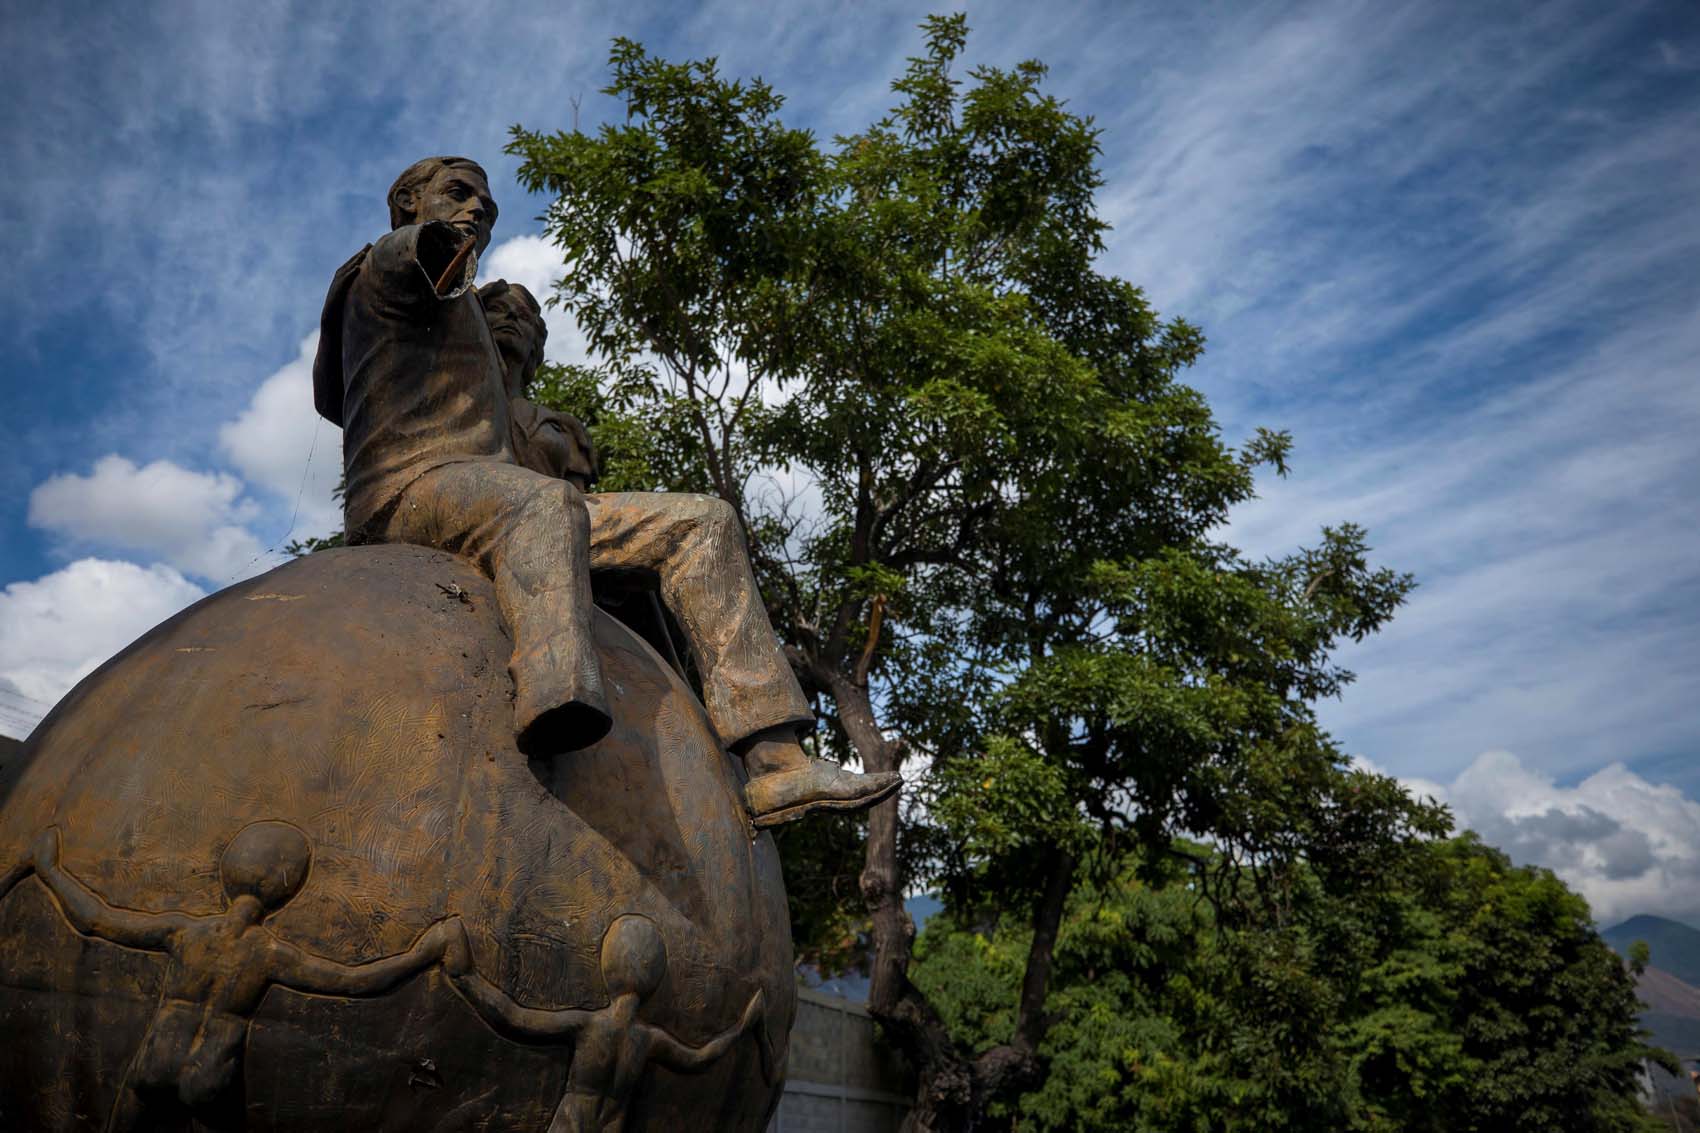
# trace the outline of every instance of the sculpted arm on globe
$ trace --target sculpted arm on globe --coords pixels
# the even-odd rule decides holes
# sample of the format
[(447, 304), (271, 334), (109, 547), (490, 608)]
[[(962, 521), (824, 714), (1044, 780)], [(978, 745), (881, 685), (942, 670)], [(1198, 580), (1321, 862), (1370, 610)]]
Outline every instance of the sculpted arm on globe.
[[(765, 995), (760, 989), (750, 999), (740, 1020), (737, 1024), (699, 1046), (691, 1046), (656, 1027), (650, 1054), (654, 1060), (673, 1070), (689, 1073), (705, 1069), (726, 1053), (751, 1027), (759, 1027), (765, 1020)], [(760, 1035), (764, 1073), (771, 1077), (772, 1052), (766, 1034)]]
[(517, 1041), (550, 1043), (573, 1039), (595, 1016), (595, 1012), (578, 1009), (550, 1010), (524, 1007), (509, 997), (476, 970), (464, 924), (457, 918), (453, 918), (445, 937), (442, 961), (444, 969), (461, 995), (490, 1027), (504, 1036)]
[(368, 997), (381, 995), (397, 987), (441, 959), (452, 933), (462, 930), (457, 916), (436, 923), (422, 933), (407, 951), (356, 965), (347, 965), (315, 955), (274, 936), (271, 947), (271, 982), (297, 992), (331, 996)]
[(190, 917), (176, 913), (149, 913), (112, 906), (82, 883), (60, 865), (60, 832), (56, 826), (48, 828), (38, 839), (34, 851), (34, 868), (68, 921), (78, 932), (128, 947), (156, 951), (167, 950), (175, 933), (188, 926)]

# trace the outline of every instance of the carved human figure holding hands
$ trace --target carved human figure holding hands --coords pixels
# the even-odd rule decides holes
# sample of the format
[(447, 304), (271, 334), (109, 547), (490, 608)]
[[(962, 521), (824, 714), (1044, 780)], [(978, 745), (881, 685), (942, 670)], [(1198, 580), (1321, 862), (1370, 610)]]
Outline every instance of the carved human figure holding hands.
[(564, 1093), (548, 1129), (549, 1133), (621, 1133), (632, 1097), (650, 1061), (682, 1073), (704, 1072), (752, 1028), (756, 1030), (765, 1077), (774, 1077), (774, 1052), (765, 1025), (765, 998), (760, 989), (751, 997), (737, 1025), (694, 1047), (638, 1017), (639, 1010), (665, 977), (667, 964), (666, 947), (654, 922), (638, 914), (616, 917), (603, 938), (600, 964), (610, 1003), (598, 1009), (541, 1009), (521, 1006), (476, 971), (463, 927), (450, 938), (443, 962), (457, 989), (489, 1026), (504, 1036), (526, 1043), (570, 1043), (574, 1050)]
[(309, 872), (312, 850), (304, 833), (289, 823), (262, 820), (242, 828), (226, 847), (218, 867), (228, 906), (220, 913), (145, 912), (111, 905), (60, 865), (60, 831), (49, 827), (36, 842), (32, 867), (68, 923), (82, 935), (166, 956), (159, 1002), (123, 1080), (106, 1128), (111, 1132), (154, 1127), (173, 1114), (186, 1114), (213, 1129), (244, 1128), (242, 1062), (249, 1024), (269, 988), (276, 985), (307, 994), (353, 997), (382, 995), (438, 961), (450, 939), (465, 939), (458, 917), (446, 918), (427, 929), (406, 952), (351, 966), (306, 951), (280, 938), (263, 922), (297, 895)]

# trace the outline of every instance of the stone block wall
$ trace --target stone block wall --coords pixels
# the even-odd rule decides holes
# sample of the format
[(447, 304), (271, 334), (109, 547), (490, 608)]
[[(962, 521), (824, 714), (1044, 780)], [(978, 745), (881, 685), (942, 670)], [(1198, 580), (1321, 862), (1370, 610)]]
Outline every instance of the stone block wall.
[(787, 1082), (779, 1109), (768, 1133), (897, 1133), (913, 1096), (913, 1076), (903, 1062), (878, 1036), (877, 1028), (861, 1004), (806, 989), (799, 989), (798, 1017), (791, 1033)]

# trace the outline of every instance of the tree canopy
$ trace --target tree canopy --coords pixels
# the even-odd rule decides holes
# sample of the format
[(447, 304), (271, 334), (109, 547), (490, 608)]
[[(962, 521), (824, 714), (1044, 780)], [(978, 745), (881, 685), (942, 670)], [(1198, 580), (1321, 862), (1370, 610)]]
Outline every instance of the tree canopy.
[[(1103, 272), (1098, 128), (1048, 91), (1042, 63), (960, 69), (969, 30), (961, 15), (925, 22), (923, 49), (894, 83), (890, 113), (829, 145), (782, 121), (783, 98), (762, 81), (725, 78), (713, 59), (674, 64), (616, 39), (607, 90), (626, 114), (592, 133), (513, 131), (522, 183), (550, 199), (543, 221), (565, 264), (554, 298), (580, 321), (595, 356), (589, 365), (548, 368), (534, 394), (585, 419), (605, 457), (604, 487), (710, 491), (736, 507), (786, 656), (820, 706), (822, 751), (911, 775), (908, 810), (882, 803), (866, 826), (821, 824), (785, 834), (784, 852), (805, 938), (840, 946), (859, 920), (868, 925), (874, 1015), (922, 1071), (917, 1128), (972, 1130), (1018, 1110), (1062, 1128), (1087, 1102), (1055, 1094), (1103, 1080), (1112, 1109), (1168, 1073), (1202, 1075), (1177, 1108), (1257, 1098), (1260, 1114), (1329, 1112), (1395, 1129), (1419, 1098), (1490, 1080), (1450, 1022), (1463, 991), (1448, 982), (1447, 908), (1429, 891), (1388, 907), (1398, 932), (1353, 920), (1348, 902), (1409, 893), (1409, 872), (1488, 861), (1479, 847), (1445, 851), (1446, 812), (1351, 764), (1318, 723), (1315, 706), (1351, 682), (1334, 651), (1384, 626), (1414, 582), (1372, 561), (1365, 531), (1344, 522), (1281, 558), (1250, 559), (1221, 537), (1232, 507), (1253, 497), (1258, 471), (1285, 474), (1291, 438), (1261, 428), (1235, 446), (1224, 439), (1205, 398), (1181, 379), (1205, 341), (1185, 319), (1161, 319), (1135, 284)], [(1060, 947), (1082, 901), (1179, 901), (1182, 889), (1208, 920), (1139, 914), (1140, 931), (1105, 948), (1200, 950), (1174, 962), (1190, 981), (1164, 990), (1147, 1063), (1125, 1080), (1044, 1073), (1080, 1035), (1069, 1007), (1074, 954)], [(976, 983), (1002, 996), (996, 1027), (911, 971), (913, 933), (901, 897), (922, 883), (940, 888), (955, 918), (993, 917), (1003, 960)], [(1526, 947), (1587, 920), (1573, 910), (1528, 920)], [(1504, 1029), (1514, 987), (1498, 985), (1470, 1017)], [(840, 863), (861, 842), (858, 909)], [(1346, 995), (1374, 1000), (1379, 980), (1389, 1015), (1344, 1007)], [(1597, 1080), (1621, 1087), (1615, 1062)]]
[[(1595, 1133), (1660, 1128), (1642, 1109), (1635, 1092), (1645, 1050), (1635, 1034), (1634, 977), (1593, 930), (1586, 905), (1545, 870), (1512, 867), (1504, 855), (1469, 836), (1416, 844), (1398, 869), (1368, 886), (1336, 890), (1311, 875), (1290, 919), (1228, 928), (1181, 871), (1121, 876), (1074, 893), (1061, 929), (1049, 1009), (1055, 1017), (1042, 1049), (1050, 1070), (1040, 1085), (1002, 1109), (1030, 1130), (1249, 1131), (1480, 1131)], [(1030, 940), (1026, 925), (992, 912), (976, 926), (949, 914), (929, 925), (919, 944), (915, 977), (963, 1041), (982, 1049), (1007, 1041), (1012, 1003)]]

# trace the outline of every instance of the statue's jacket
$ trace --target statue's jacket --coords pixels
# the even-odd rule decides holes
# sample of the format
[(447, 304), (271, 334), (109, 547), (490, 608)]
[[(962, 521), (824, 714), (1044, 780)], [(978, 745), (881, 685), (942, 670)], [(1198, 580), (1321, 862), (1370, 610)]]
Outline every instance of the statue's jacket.
[(473, 286), (477, 256), (468, 256), (463, 270), (439, 295), (432, 284), (465, 239), (453, 225), (436, 221), (397, 228), (357, 253), (336, 272), (325, 301), (314, 373), (315, 403), (320, 414), (343, 428), (346, 521), (354, 540), (419, 476), (444, 464), (473, 461), (513, 464), (508, 403), (498, 354)]

